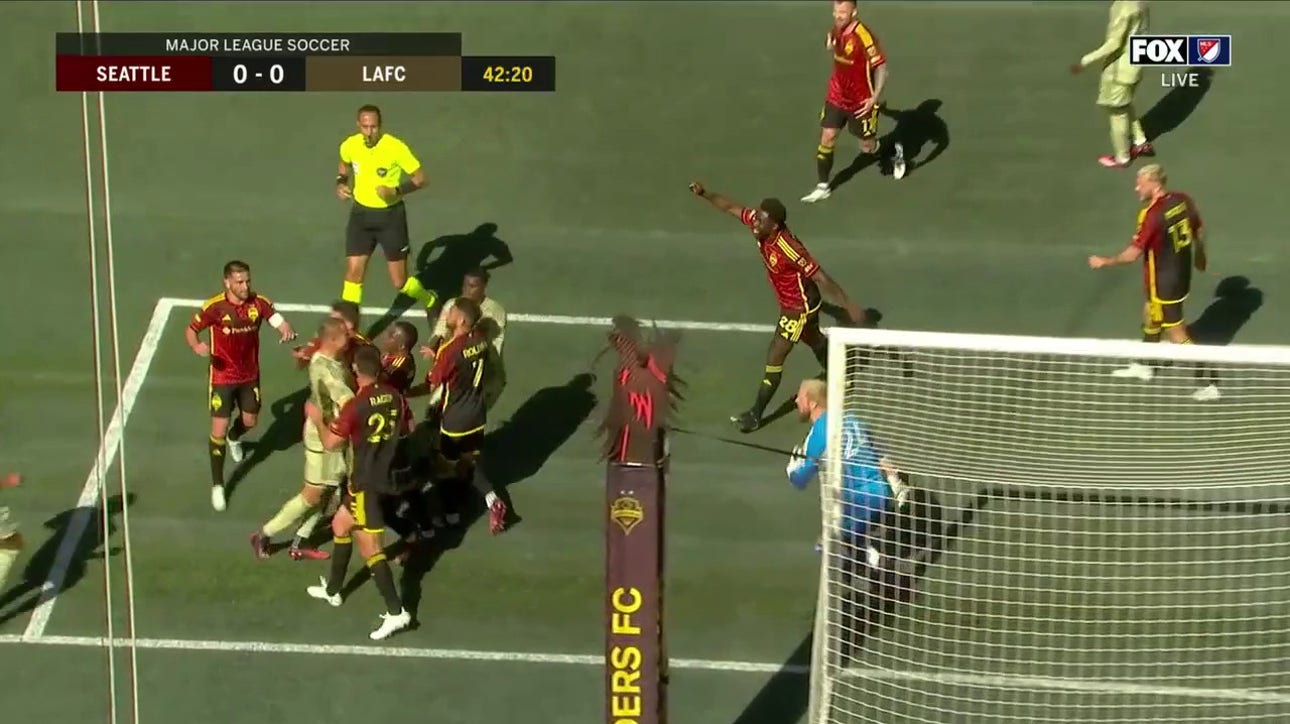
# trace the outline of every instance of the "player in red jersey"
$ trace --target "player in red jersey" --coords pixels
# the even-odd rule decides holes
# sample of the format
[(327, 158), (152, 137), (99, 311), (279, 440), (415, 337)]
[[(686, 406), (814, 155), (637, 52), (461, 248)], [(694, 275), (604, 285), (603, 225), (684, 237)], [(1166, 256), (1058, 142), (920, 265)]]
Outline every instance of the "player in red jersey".
[[(1144, 270), (1143, 341), (1159, 342), (1163, 334), (1174, 344), (1189, 344), (1193, 342), (1185, 322), (1183, 303), (1189, 294), (1192, 270), (1206, 271), (1207, 259), (1203, 223), (1194, 201), (1187, 194), (1167, 189), (1165, 172), (1159, 164), (1147, 164), (1136, 173), (1135, 190), (1146, 205), (1139, 212), (1135, 233), (1129, 245), (1114, 257), (1090, 256), (1088, 261), (1090, 268), (1097, 269), (1132, 263), (1142, 257)], [(1198, 401), (1216, 401), (1221, 396), (1212, 370), (1203, 366), (1196, 371), (1201, 385), (1192, 395)], [(1154, 376), (1154, 368), (1140, 361), (1113, 371), (1114, 376), (1149, 380)]]
[[(211, 413), (209, 447), (212, 481), (211, 503), (216, 511), (225, 510), (224, 471), (225, 453), (236, 463), (242, 459), (240, 440), (245, 433), (256, 425), (261, 404), (259, 356), (259, 332), (265, 320), (279, 332), (281, 343), (297, 337), (290, 324), (274, 308), (270, 301), (252, 290), (249, 264), (236, 260), (227, 263), (223, 270), (224, 292), (207, 300), (193, 318), (186, 330), (186, 341), (196, 355), (210, 358), (210, 376), (208, 397)], [(201, 341), (199, 334), (206, 329), (211, 329), (209, 343)], [(234, 406), (241, 412), (230, 425)]]
[(825, 272), (786, 225), (786, 209), (778, 199), (765, 199), (757, 209), (747, 208), (722, 195), (706, 190), (700, 183), (691, 183), (690, 190), (717, 208), (734, 216), (751, 229), (780, 307), (780, 316), (769, 347), (764, 373), (752, 408), (731, 418), (743, 433), (753, 432), (761, 426), (763, 413), (780, 384), (785, 359), (799, 340), (809, 346), (822, 366), (827, 366), (827, 342), (819, 327), (820, 289), (834, 302), (846, 310), (853, 325), (865, 322), (864, 312)]
[[(829, 198), (833, 190), (830, 183), (834, 160), (834, 145), (841, 129), (845, 127), (860, 139), (862, 154), (875, 155), (880, 151), (877, 136), (877, 125), (880, 100), (888, 75), (886, 60), (876, 36), (857, 17), (855, 0), (836, 0), (833, 4), (833, 26), (826, 38), (826, 48), (833, 54), (833, 70), (829, 80), (826, 101), (820, 115), (821, 133), (817, 154), (817, 187), (801, 199), (806, 203), (815, 203)], [(891, 161), (893, 176), (898, 179), (903, 178), (906, 170), (903, 149), (900, 143), (894, 143)]]
[[(10, 570), (24, 546), (24, 541), (17, 524), (10, 516), (9, 510), (6, 506), (0, 505), (0, 591), (4, 591), (4, 584)], [(17, 487), (21, 484), (22, 478), (18, 473), (11, 472), (0, 479), (0, 489)]]
[(416, 376), (416, 364), (412, 352), (418, 340), (418, 332), (414, 325), (401, 320), (394, 322), (382, 336), (378, 338), (377, 345), (382, 354), (383, 380), (401, 393), (406, 394), (413, 384)]
[(483, 314), (478, 303), (465, 297), (459, 297), (449, 311), (448, 326), (450, 336), (434, 355), (434, 362), (425, 382), (408, 394), (433, 393), (432, 409), (437, 401), (437, 410), (433, 413), (439, 424), (439, 455), (454, 472), (452, 493), (457, 493), (467, 485), (472, 485), (483, 496), (490, 515), (490, 532), (496, 535), (505, 531), (507, 508), (482, 470), (479, 462), (487, 419), (486, 389), (490, 355), (492, 347), (485, 332), (478, 325)]

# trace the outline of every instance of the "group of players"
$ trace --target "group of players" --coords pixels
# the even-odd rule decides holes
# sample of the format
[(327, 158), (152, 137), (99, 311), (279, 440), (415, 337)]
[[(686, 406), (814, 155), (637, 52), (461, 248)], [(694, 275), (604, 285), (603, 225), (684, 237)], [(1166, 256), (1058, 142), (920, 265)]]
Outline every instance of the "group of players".
[[(422, 381), (416, 376), (417, 328), (411, 323), (397, 320), (373, 341), (360, 333), (360, 307), (351, 301), (336, 301), (312, 342), (295, 350), (294, 357), (308, 368), (308, 399), (304, 406), (304, 470), (302, 487), (250, 539), (256, 558), (269, 558), (271, 539), (298, 524), (290, 551), (292, 559), (331, 559), (331, 572), (306, 593), (337, 607), (353, 548), (357, 546), (387, 607), (371, 637), (379, 641), (411, 624), (411, 616), (402, 605), (385, 552), (383, 534), (387, 524), (401, 534), (409, 550), (434, 537), (437, 528), (456, 524), (472, 503), (462, 492), (474, 490), (482, 494), (493, 534), (501, 533), (507, 525), (508, 508), (492, 487), (479, 461), (488, 409), (500, 393), (501, 343), (504, 315), (495, 301), (490, 305), (501, 319), (483, 317), (487, 271), (468, 271), (461, 295), (443, 306), (430, 342), (418, 351), (433, 362)], [(194, 353), (210, 358), (210, 457), (213, 508), (226, 509), (224, 460), (241, 461), (243, 436), (256, 425), (261, 402), (259, 330), (266, 321), (286, 343), (297, 335), (268, 298), (253, 291), (249, 264), (233, 260), (224, 266), (223, 292), (207, 301), (192, 318), (185, 336)], [(334, 545), (330, 554), (309, 546), (309, 538), (338, 491), (340, 504), (330, 519)], [(415, 433), (409, 399), (429, 395), (430, 403), (424, 420)], [(209, 329), (209, 343), (199, 336)]]
[[(293, 559), (331, 559), (332, 573), (307, 593), (339, 606), (341, 585), (356, 542), (387, 607), (372, 638), (380, 640), (409, 625), (411, 618), (400, 603), (380, 538), (387, 522), (411, 543), (430, 539), (437, 528), (460, 520), (464, 489), (482, 493), (494, 534), (506, 529), (508, 510), (484, 474), (479, 457), (488, 411), (505, 381), (501, 356), (505, 311), (485, 293), (487, 271), (468, 273), (462, 296), (444, 305), (406, 268), (410, 247), (404, 197), (426, 186), (426, 173), (407, 144), (383, 130), (380, 109), (364, 105), (357, 115), (357, 131), (341, 144), (335, 195), (353, 202), (346, 231), (347, 268), (341, 295), (313, 342), (294, 353), (308, 368), (309, 400), (305, 406), (303, 487), (250, 538), (257, 558), (269, 557), (271, 539), (299, 523), (290, 550)], [(211, 504), (217, 511), (226, 509), (225, 460), (241, 461), (243, 436), (257, 424), (260, 406), (259, 331), (266, 321), (287, 343), (297, 334), (268, 299), (252, 291), (249, 265), (235, 260), (224, 267), (224, 290), (197, 311), (185, 335), (194, 353), (210, 357), (210, 428)], [(750, 228), (781, 310), (752, 406), (730, 419), (743, 433), (757, 430), (780, 384), (785, 360), (798, 341), (807, 344), (823, 367), (828, 349), (819, 321), (823, 290), (855, 326), (869, 323), (865, 313), (822, 268), (788, 226), (786, 205), (771, 197), (751, 209), (694, 182), (689, 190)], [(1194, 268), (1203, 271), (1208, 264), (1200, 216), (1191, 197), (1168, 189), (1163, 167), (1153, 163), (1139, 168), (1134, 186), (1143, 204), (1131, 243), (1115, 256), (1090, 256), (1087, 263), (1094, 269), (1144, 261), (1143, 340), (1191, 344), (1182, 309)], [(844, 127), (860, 138), (860, 153), (879, 156), (897, 180), (913, 165), (898, 142), (882, 149), (876, 123), (888, 74), (885, 57), (874, 33), (858, 18), (855, 0), (835, 0), (826, 46), (834, 58), (816, 154), (818, 185), (801, 200), (811, 204), (830, 198), (835, 139)], [(1099, 161), (1110, 168), (1128, 168), (1133, 158), (1155, 154), (1131, 106), (1139, 74), (1127, 61), (1128, 37), (1148, 27), (1145, 1), (1114, 0), (1105, 43), (1072, 66), (1074, 73), (1099, 62), (1103, 67), (1098, 103), (1110, 113), (1114, 154)], [(890, 460), (878, 454), (866, 427), (848, 418), (842, 426), (848, 451), (844, 516), (850, 548), (876, 555), (864, 542), (868, 523), (896, 498), (901, 480)], [(430, 342), (419, 351), (433, 363), (423, 382), (416, 381), (417, 329), (409, 322), (397, 321), (373, 342), (359, 333), (363, 281), (370, 256), (381, 246), (394, 289), (424, 305), (436, 323)], [(825, 403), (822, 385), (807, 383), (796, 394), (798, 413), (815, 424), (789, 463), (792, 484), (803, 487), (824, 459)], [(333, 550), (330, 556), (307, 543), (337, 490), (342, 500), (332, 519)], [(414, 436), (408, 398), (431, 395), (427, 417)], [(16, 550), (0, 510), (0, 576)], [(1202, 369), (1195, 400), (1219, 399), (1217, 379)], [(1117, 376), (1149, 380), (1155, 372), (1145, 362), (1114, 371)], [(209, 343), (198, 336), (209, 329)]]

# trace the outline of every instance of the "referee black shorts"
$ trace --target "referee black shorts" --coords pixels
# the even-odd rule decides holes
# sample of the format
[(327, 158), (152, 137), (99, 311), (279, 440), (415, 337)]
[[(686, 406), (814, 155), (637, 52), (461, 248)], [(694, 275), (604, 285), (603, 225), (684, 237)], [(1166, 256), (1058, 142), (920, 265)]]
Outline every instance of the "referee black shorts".
[(346, 256), (370, 256), (379, 245), (388, 261), (403, 261), (409, 256), (410, 243), (405, 204), (401, 202), (386, 208), (369, 208), (356, 203), (351, 209), (346, 230)]

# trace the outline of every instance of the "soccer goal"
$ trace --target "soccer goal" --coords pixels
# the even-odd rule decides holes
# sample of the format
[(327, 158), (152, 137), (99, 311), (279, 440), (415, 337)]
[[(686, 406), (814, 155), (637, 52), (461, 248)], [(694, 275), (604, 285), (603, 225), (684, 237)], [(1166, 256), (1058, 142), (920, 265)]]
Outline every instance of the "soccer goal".
[[(866, 544), (855, 543), (837, 457), (826, 460), (822, 489), (823, 553), (811, 669), (810, 721), (814, 724), (864, 722), (1290, 722), (1290, 347), (1170, 345), (1098, 340), (835, 329), (830, 331), (829, 406), (864, 420), (908, 482), (903, 504), (872, 527)], [(841, 415), (831, 414), (829, 440), (842, 442)]]

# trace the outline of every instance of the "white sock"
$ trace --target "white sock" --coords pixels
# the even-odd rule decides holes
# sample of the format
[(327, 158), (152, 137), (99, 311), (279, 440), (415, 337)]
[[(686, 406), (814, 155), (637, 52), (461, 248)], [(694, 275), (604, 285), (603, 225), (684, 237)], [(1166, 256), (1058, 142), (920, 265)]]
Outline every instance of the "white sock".
[(485, 501), (487, 505), (491, 507), (496, 500), (498, 499), (495, 493), (490, 491), (485, 496)]

